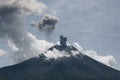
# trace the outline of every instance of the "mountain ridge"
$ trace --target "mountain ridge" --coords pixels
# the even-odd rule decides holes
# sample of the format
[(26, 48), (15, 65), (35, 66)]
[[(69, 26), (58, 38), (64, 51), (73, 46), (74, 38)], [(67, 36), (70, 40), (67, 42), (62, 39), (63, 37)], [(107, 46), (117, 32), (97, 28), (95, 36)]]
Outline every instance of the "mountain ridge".
[(68, 57), (63, 57), (56, 60), (57, 59), (52, 59), (46, 60), (44, 55), (40, 55), (40, 57), (38, 58), (33, 58), (18, 64), (12, 66), (6, 67), (0, 69), (0, 77), (6, 78), (4, 79), (7, 80), (57, 80), (67, 80), (65, 79), (74, 80), (91, 80), (89, 79), (96, 80), (102, 80), (100, 79), (109, 80), (118, 80), (120, 79), (119, 74), (120, 76), (120, 72), (116, 70), (94, 60), (87, 56), (86, 55), (81, 57), (81, 55), (74, 56)]

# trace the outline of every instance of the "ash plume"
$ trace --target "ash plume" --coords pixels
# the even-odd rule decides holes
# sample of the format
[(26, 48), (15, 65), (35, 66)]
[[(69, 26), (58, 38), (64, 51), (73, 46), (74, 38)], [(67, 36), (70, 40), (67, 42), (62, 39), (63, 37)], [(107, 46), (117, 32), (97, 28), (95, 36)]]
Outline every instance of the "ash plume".
[[(31, 43), (33, 42), (33, 38), (32, 40), (31, 38), (24, 29), (24, 24), (25, 16), (27, 16), (33, 14), (38, 14), (42, 12), (46, 7), (45, 5), (41, 3), (36, 0), (28, 0), (30, 1), (26, 0), (0, 0), (0, 39), (5, 40), (8, 42), (9, 42), (8, 45), (10, 45), (11, 50), (12, 48), (13, 47), (9, 44), (11, 43), (15, 45), (13, 46), (17, 49), (13, 52), (15, 53), (11, 55), (16, 63), (23, 61), (29, 58), (34, 56), (35, 55), (34, 52), (35, 49), (31, 47)], [(32, 4), (36, 4), (37, 5), (32, 5)]]
[(48, 34), (52, 32), (55, 28), (57, 23), (58, 23), (59, 19), (57, 18), (59, 17), (48, 15), (49, 14), (45, 15), (44, 16), (40, 21), (40, 22), (37, 23), (33, 22), (30, 24), (34, 27), (35, 27), (40, 31), (46, 32)]

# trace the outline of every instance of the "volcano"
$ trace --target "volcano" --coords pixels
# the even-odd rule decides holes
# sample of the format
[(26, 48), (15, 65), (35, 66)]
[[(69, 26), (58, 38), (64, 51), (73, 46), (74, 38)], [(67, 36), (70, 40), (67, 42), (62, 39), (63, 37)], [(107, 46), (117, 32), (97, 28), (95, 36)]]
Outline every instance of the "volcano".
[(61, 36), (60, 40), (60, 44), (59, 45), (55, 45), (47, 50), (48, 51), (53, 51), (55, 49), (61, 52), (63, 51), (68, 53), (65, 54), (70, 56), (69, 57), (67, 56), (60, 57), (56, 59), (53, 58), (49, 59), (45, 59), (47, 58), (44, 54), (39, 55), (39, 57), (35, 58), (35, 57), (18, 64), (1, 68), (0, 71), (0, 80), (120, 80), (120, 71), (118, 71), (97, 61), (91, 58), (86, 55), (85, 55), (80, 52), (78, 54), (74, 55), (71, 54), (79, 51), (74, 47), (70, 45), (66, 45), (67, 38)]

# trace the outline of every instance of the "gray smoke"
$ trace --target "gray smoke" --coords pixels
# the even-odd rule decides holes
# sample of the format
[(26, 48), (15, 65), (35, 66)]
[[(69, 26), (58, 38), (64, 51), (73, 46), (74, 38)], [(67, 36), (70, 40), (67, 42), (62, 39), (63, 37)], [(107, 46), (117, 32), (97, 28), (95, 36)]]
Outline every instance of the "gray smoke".
[[(45, 5), (41, 3), (36, 0), (28, 0), (30, 1), (26, 0), (0, 0), (0, 39), (7, 40), (5, 41), (9, 42), (8, 45), (10, 45), (11, 48), (16, 46), (17, 50), (13, 52), (15, 53), (11, 55), (15, 61), (17, 63), (25, 60), (29, 58), (34, 56), (35, 54), (34, 55), (34, 50), (31, 46), (31, 44), (33, 41), (31, 38), (24, 29), (24, 23), (25, 17), (23, 16), (33, 14), (37, 14), (43, 11), (46, 7)], [(15, 46), (11, 46), (9, 43), (15, 44), (13, 45)], [(32, 4), (36, 4), (37, 5), (32, 5)]]
[(35, 27), (40, 31), (43, 31), (47, 33), (48, 34), (52, 32), (55, 28), (57, 23), (59, 20), (56, 16), (47, 15), (43, 15), (45, 16), (41, 19), (41, 21), (37, 23), (33, 22), (32, 23), (31, 25)]

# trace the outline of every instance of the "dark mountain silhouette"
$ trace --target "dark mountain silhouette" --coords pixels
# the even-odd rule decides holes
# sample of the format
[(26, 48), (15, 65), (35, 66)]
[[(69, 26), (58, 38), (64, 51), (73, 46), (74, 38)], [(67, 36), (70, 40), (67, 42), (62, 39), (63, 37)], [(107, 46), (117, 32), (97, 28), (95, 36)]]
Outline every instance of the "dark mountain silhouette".
[(56, 45), (48, 49), (52, 51), (54, 48), (60, 51), (65, 51), (72, 56), (68, 57), (63, 57), (56, 59), (51, 59), (47, 60), (43, 53), (38, 57), (40, 58), (33, 58), (18, 64), (11, 66), (5, 67), (0, 69), (0, 80), (120, 80), (120, 71), (118, 71), (99, 62), (87, 56), (80, 53), (75, 56), (71, 55), (72, 54), (71, 51), (77, 51), (77, 49), (76, 48), (72, 46), (67, 46), (64, 42), (59, 45)]

